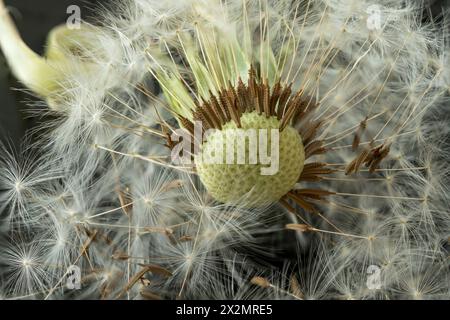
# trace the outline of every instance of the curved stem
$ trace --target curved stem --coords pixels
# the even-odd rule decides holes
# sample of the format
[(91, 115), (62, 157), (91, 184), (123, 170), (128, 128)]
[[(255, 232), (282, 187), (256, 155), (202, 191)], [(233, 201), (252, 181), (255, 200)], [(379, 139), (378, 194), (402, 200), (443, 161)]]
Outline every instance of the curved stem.
[(57, 79), (58, 72), (43, 58), (30, 49), (23, 41), (12, 19), (9, 14), (8, 10), (5, 6), (3, 0), (0, 0), (0, 47), (3, 52), (8, 63), (15, 77), (27, 87), (42, 97), (47, 98), (54, 92), (57, 87)]

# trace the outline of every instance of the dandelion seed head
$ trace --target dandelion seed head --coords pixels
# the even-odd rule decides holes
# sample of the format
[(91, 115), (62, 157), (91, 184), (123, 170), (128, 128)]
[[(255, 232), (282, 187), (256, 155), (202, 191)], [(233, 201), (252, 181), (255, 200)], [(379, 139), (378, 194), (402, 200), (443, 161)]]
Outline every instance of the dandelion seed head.
[[(61, 81), (49, 97), (45, 97), (52, 110), (32, 112), (46, 119), (37, 138), (39, 157), (28, 154), (23, 160), (1, 147), (0, 166), (0, 215), (7, 218), (0, 231), (14, 240), (18, 232), (26, 237), (25, 241), (2, 240), (1, 279), (8, 279), (1, 287), (6, 297), (65, 297), (61, 289), (54, 289), (71, 264), (82, 267), (84, 289), (73, 294), (78, 298), (164, 298), (347, 299), (448, 298), (448, 231), (449, 225), (448, 154), (448, 94), (449, 90), (447, 22), (425, 16), (422, 2), (385, 0), (242, 1), (194, 0), (183, 1), (127, 0), (115, 2), (111, 9), (98, 10), (99, 26), (89, 26), (71, 36), (67, 29), (57, 29), (52, 43), (60, 46), (57, 52), (67, 65), (58, 76)], [(171, 163), (171, 153), (177, 145), (172, 136), (179, 128), (190, 133), (195, 121), (201, 121), (205, 129), (218, 129), (202, 143), (202, 150), (212, 149), (222, 132), (247, 128), (278, 128), (288, 147), (280, 151), (280, 175), (260, 176), (261, 165), (214, 165), (203, 163), (193, 156), (195, 167)], [(367, 288), (368, 268), (372, 265), (380, 268), (382, 288), (374, 291)]]
[[(208, 140), (202, 145), (203, 151), (203, 159), (198, 155), (196, 159), (196, 168), (201, 180), (214, 198), (225, 203), (235, 203), (245, 197), (250, 205), (256, 205), (260, 202), (272, 203), (278, 200), (290, 190), (296, 184), (302, 170), (304, 162), (304, 150), (300, 135), (290, 126), (280, 133), (278, 141), (270, 141), (271, 130), (279, 130), (279, 122), (275, 117), (269, 118), (254, 113), (242, 114), (241, 120), (242, 130), (253, 130), (256, 140), (248, 141), (248, 143), (244, 140), (245, 145), (244, 154), (245, 163), (240, 164), (238, 159), (239, 145), (232, 151), (233, 156), (232, 163), (228, 163), (227, 157), (231, 143), (227, 143), (227, 138), (236, 141), (240, 132), (234, 123), (225, 124), (221, 130), (208, 136)], [(257, 157), (261, 159), (261, 155), (250, 154), (251, 145), (261, 140), (261, 133), (266, 135), (267, 143), (267, 152), (271, 151), (271, 144), (279, 144), (279, 156), (276, 160), (278, 165), (275, 172), (265, 176), (261, 169), (267, 165), (261, 164), (260, 159), (256, 164), (250, 163), (250, 157)], [(225, 149), (227, 153), (223, 153), (218, 164), (210, 163), (204, 158), (208, 148), (212, 148), (215, 153)], [(260, 146), (252, 150), (263, 152)]]

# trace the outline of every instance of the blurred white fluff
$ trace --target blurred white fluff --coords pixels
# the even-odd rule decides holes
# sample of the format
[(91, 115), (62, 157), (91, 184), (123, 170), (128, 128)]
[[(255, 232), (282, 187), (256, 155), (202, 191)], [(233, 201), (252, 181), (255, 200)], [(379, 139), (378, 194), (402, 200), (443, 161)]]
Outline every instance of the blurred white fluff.
[[(93, 45), (84, 49), (85, 59), (94, 66), (94, 74), (67, 74), (68, 84), (60, 98), (58, 110), (47, 111), (50, 118), (43, 126), (39, 141), (42, 157), (19, 156), (18, 160), (3, 146), (0, 162), (0, 209), (3, 233), (0, 276), (8, 281), (1, 294), (7, 298), (65, 298), (63, 285), (69, 265), (82, 267), (82, 290), (69, 293), (82, 298), (201, 298), (354, 299), (449, 298), (448, 245), (450, 213), (448, 157), (450, 75), (448, 65), (449, 46), (445, 34), (446, 22), (422, 21), (424, 9), (416, 0), (401, 5), (395, 0), (300, 0), (296, 1), (242, 0), (192, 0), (186, 1), (122, 0), (113, 11), (100, 14), (101, 26), (88, 28), (86, 36)], [(368, 127), (361, 137), (361, 144), (392, 142), (390, 156), (373, 175), (364, 170), (346, 177), (341, 170), (322, 183), (323, 188), (340, 192), (320, 207), (322, 216), (312, 216), (299, 210), (297, 216), (277, 205), (259, 209), (244, 209), (215, 202), (193, 174), (166, 164), (170, 156), (165, 137), (158, 129), (176, 126), (176, 122), (164, 106), (164, 98), (152, 79), (152, 70), (162, 67), (176, 70), (184, 76), (193, 78), (189, 63), (179, 58), (155, 60), (147, 54), (151, 43), (180, 49), (179, 33), (197, 34), (198, 28), (217, 30), (223, 35), (241, 41), (250, 32), (258, 43), (263, 21), (267, 21), (271, 49), (278, 53), (288, 41), (296, 53), (285, 61), (282, 77), (321, 102), (318, 115), (329, 121), (321, 136), (332, 150), (317, 160), (333, 164), (349, 163), (356, 156), (351, 147), (354, 133), (366, 118)], [(382, 286), (375, 291), (367, 287), (367, 271), (370, 265), (380, 267)], [(288, 223), (301, 223), (306, 221), (320, 230), (305, 236), (283, 228)], [(368, 28), (369, 8), (378, 8), (380, 28)], [(242, 47), (258, 62), (260, 50), (242, 42)], [(18, 231), (37, 234), (35, 239), (18, 239)], [(260, 277), (268, 282), (251, 283), (252, 277)], [(73, 64), (79, 63), (79, 57), (72, 53)], [(132, 278), (143, 271), (138, 279)]]

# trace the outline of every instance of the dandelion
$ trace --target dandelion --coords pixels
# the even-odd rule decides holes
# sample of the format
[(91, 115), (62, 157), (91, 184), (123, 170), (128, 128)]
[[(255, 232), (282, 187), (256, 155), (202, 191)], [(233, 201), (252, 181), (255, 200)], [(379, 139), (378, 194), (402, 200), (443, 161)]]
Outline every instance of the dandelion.
[[(83, 289), (78, 294), (80, 298), (152, 299), (197, 298), (357, 299), (444, 298), (448, 293), (448, 270), (445, 265), (448, 254), (448, 129), (448, 79), (445, 61), (449, 51), (445, 19), (422, 19), (424, 7), (413, 2), (316, 0), (282, 1), (207, 0), (171, 1), (138, 0), (118, 2), (111, 11), (99, 10), (100, 24), (85, 23), (82, 33), (59, 27), (50, 34), (46, 61), (30, 52), (18, 36), (9, 17), (0, 23), (0, 44), (16, 77), (50, 105), (38, 142), (43, 157), (16, 163), (5, 149), (0, 171), (0, 208), (6, 210), (11, 224), (4, 228), (6, 235), (17, 230), (18, 223), (40, 234), (44, 252), (43, 271), (32, 273), (18, 292), (5, 289), (7, 296), (31, 295), (47, 298), (65, 297), (61, 285), (70, 265), (81, 267)], [(380, 272), (380, 289), (368, 288), (367, 279), (373, 266)], [(17, 62), (14, 52), (19, 52), (32, 67), (25, 69)]]
[(5, 286), (5, 291), (7, 294), (7, 298), (12, 298), (24, 295), (32, 294), (35, 292), (43, 292), (49, 285), (51, 278), (48, 273), (42, 260), (42, 255), (44, 251), (44, 248), (38, 239), (33, 242), (27, 243), (25, 239), (17, 239), (16, 241), (12, 242), (10, 246), (2, 250), (2, 263), (4, 267), (6, 283)]

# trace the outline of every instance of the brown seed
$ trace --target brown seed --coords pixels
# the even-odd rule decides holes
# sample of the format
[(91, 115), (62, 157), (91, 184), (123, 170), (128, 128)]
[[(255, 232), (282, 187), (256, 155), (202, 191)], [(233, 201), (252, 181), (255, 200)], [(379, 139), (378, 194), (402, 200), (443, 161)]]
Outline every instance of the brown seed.
[(259, 286), (263, 288), (270, 288), (271, 284), (267, 279), (262, 277), (256, 276), (251, 279), (251, 283), (255, 285)]
[(286, 229), (291, 230), (302, 232), (307, 232), (312, 231), (312, 228), (309, 226), (305, 224), (288, 224), (284, 227), (286, 227)]

